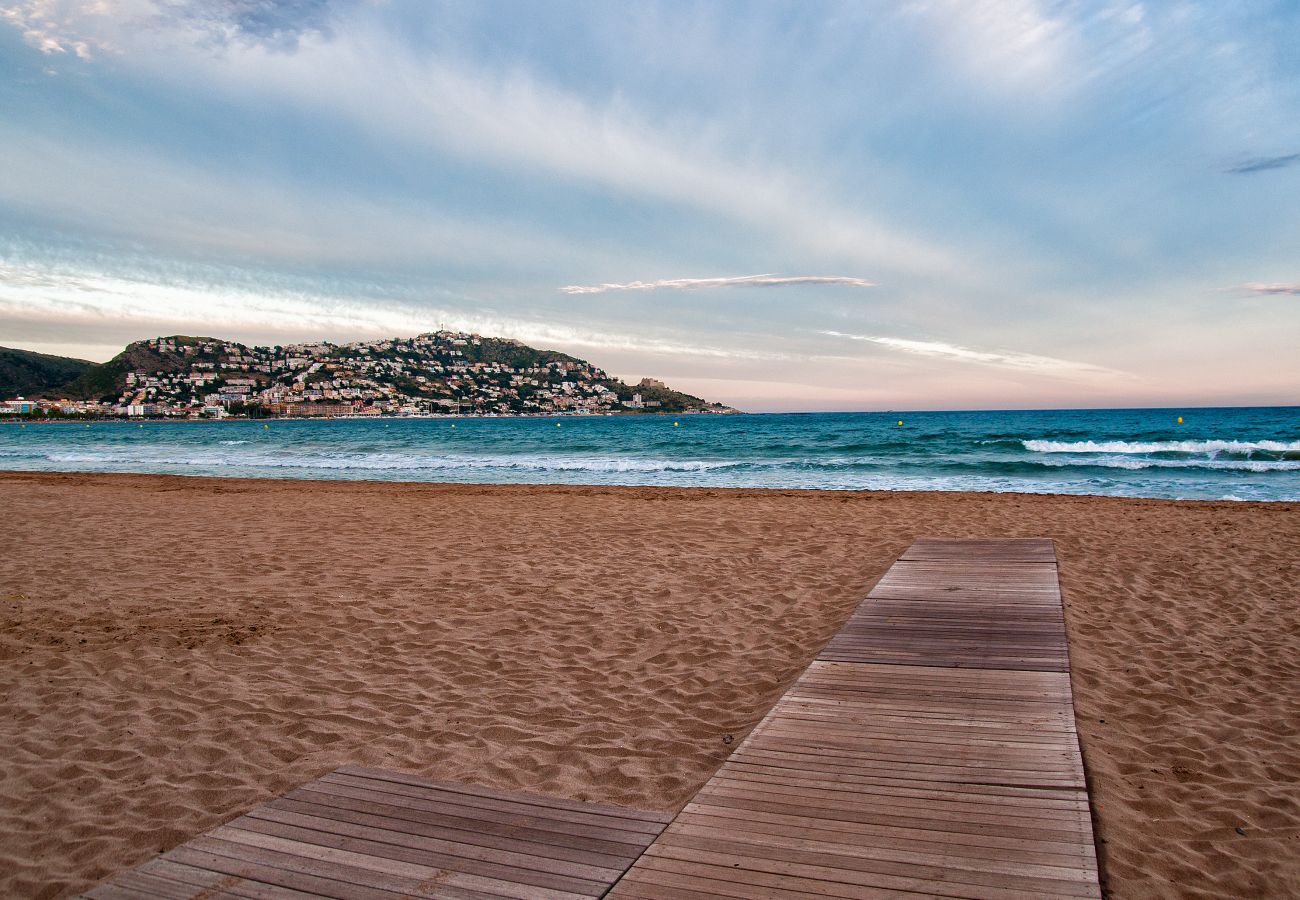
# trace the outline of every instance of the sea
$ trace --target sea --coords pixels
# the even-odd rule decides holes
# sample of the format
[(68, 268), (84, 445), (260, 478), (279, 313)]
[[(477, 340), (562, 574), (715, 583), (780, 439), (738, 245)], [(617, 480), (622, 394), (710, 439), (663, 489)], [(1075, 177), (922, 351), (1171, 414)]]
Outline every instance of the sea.
[(986, 491), (1254, 501), (1300, 501), (1300, 407), (1259, 408), (769, 414), (526, 418), (393, 418), (381, 419), (6, 423), (0, 426), (0, 469), (32, 471), (130, 472), (186, 475), (427, 482), (693, 486), (831, 490)]

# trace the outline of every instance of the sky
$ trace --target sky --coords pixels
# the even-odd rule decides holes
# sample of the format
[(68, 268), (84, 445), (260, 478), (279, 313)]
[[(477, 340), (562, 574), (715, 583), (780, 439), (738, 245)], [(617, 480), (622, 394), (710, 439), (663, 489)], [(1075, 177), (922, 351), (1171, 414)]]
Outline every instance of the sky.
[(445, 326), (574, 353), (626, 379), (663, 378), (670, 386), (752, 411), (1300, 404), (1300, 2), (944, 0), (657, 3), (387, 0), (0, 0), (0, 345), (102, 361), (135, 339), (183, 332), (265, 344), (407, 336)]

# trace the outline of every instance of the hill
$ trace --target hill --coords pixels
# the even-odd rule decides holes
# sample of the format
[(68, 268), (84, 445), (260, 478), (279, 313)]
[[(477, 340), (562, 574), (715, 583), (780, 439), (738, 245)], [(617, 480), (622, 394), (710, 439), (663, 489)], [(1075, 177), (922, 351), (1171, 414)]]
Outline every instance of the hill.
[(96, 365), (89, 361), (34, 352), (25, 350), (0, 347), (0, 397), (35, 395), (76, 378)]
[(64, 398), (79, 400), (111, 400), (120, 396), (125, 391), (128, 373), (175, 373), (187, 371), (189, 367), (184, 350), (185, 346), (196, 346), (206, 342), (217, 344), (225, 343), (213, 338), (175, 336), (170, 338), (134, 342), (106, 363), (91, 365), (72, 379), (68, 379), (43, 391), (42, 395), (53, 399)]
[(530, 347), (518, 341), (457, 332), (440, 331), (411, 337), (338, 345), (326, 342), (280, 346), (249, 346), (217, 338), (176, 335), (132, 343), (110, 361), (97, 365), (86, 363), (72, 378), (41, 391), (44, 398), (82, 401), (76, 412), (166, 416), (423, 414), (441, 412), (492, 414), (735, 412), (729, 408), (673, 389), (652, 378), (633, 386), (611, 376), (589, 362), (564, 353)]

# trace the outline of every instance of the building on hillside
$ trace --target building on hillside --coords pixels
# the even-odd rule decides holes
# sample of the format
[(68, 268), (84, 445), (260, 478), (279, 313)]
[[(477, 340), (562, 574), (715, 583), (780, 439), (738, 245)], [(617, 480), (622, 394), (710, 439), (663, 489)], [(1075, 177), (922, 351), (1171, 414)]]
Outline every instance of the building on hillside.
[(17, 398), (0, 403), (0, 413), (7, 414), (29, 414), (35, 412), (38, 408), (37, 401), (27, 400), (22, 397)]

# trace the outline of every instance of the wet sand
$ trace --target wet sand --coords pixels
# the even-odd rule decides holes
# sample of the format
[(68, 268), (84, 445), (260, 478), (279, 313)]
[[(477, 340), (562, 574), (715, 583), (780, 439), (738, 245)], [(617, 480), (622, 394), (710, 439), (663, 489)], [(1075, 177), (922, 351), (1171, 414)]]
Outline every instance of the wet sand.
[(2, 578), (0, 586), (0, 896), (55, 897), (73, 893), (345, 762), (390, 767), (445, 778), (664, 810), (684, 804), (746, 733), (833, 634), (897, 555), (917, 536), (1049, 536), (1059, 544), (1078, 718), (1108, 891), (1113, 897), (1300, 896), (1300, 506), (986, 494), (785, 492), (691, 489), (431, 485), (0, 473)]

